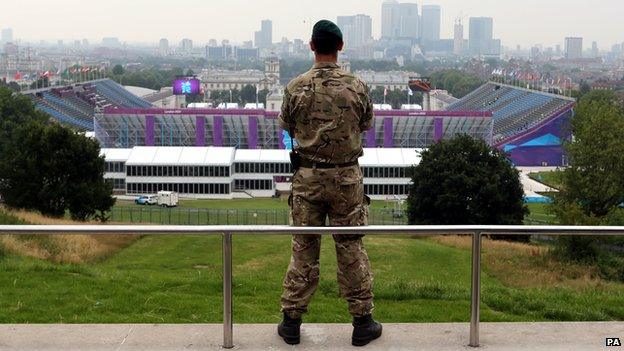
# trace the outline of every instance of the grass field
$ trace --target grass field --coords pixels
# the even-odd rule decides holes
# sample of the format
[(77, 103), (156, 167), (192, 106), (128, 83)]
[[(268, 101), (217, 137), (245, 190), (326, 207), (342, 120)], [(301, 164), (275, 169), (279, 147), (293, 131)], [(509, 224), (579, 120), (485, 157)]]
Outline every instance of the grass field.
[[(192, 323), (221, 321), (221, 291), (220, 238), (192, 236), (147, 236), (108, 258), (81, 265), (56, 264), (46, 261), (12, 255), (5, 256), (0, 262), (0, 323)], [(556, 263), (550, 263), (538, 248), (519, 250), (486, 241), (484, 261), (482, 317), (484, 321), (595, 320), (624, 320), (624, 285), (604, 282), (591, 277), (591, 269), (560, 266)], [(429, 239), (367, 237), (365, 240), (375, 273), (376, 317), (385, 322), (436, 322), (467, 321), (469, 317), (470, 259), (466, 238), (456, 238), (454, 242), (445, 242)], [(276, 236), (260, 237), (234, 237), (234, 321), (239, 322), (276, 322), (280, 319), (279, 300), (282, 279), (289, 260), (289, 238)], [(339, 298), (335, 276), (336, 262), (331, 238), (323, 239), (321, 263), (321, 283), (305, 321), (312, 322), (348, 322), (346, 303)]]
[(556, 189), (561, 189), (562, 185), (562, 171), (547, 171), (541, 172), (530, 173), (529, 176), (531, 178), (546, 185)]

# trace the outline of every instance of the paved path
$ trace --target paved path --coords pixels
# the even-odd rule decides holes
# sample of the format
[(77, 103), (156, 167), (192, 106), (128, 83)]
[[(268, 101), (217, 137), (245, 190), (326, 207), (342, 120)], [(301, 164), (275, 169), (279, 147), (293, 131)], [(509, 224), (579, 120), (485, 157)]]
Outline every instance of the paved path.
[[(365, 347), (357, 348), (350, 346), (351, 325), (345, 324), (304, 324), (302, 331), (302, 343), (295, 347), (286, 345), (276, 335), (276, 325), (264, 324), (235, 325), (234, 334), (235, 350), (295, 350), (299, 351), (346, 350), (431, 350), (439, 351), (462, 350), (494, 350), (498, 351), (519, 350), (561, 351), (624, 350), (624, 347), (605, 347), (605, 337), (618, 337), (624, 342), (624, 322), (604, 323), (481, 323), (481, 348), (477, 349), (466, 346), (468, 342), (468, 324), (458, 323), (424, 324), (384, 324), (384, 336)], [(221, 350), (222, 326), (217, 324), (201, 325), (160, 325), (138, 324), (84, 325), (0, 325), (0, 351), (17, 350), (61, 350), (65, 351), (118, 350)]]

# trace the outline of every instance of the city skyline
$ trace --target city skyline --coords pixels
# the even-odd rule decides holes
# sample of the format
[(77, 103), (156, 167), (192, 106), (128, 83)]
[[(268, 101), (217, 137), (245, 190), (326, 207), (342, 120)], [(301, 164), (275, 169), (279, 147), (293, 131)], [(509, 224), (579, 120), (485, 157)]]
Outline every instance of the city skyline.
[[(45, 8), (42, 0), (32, 0), (32, 6), (27, 8), (14, 3), (2, 4), (3, 10), (0, 14), (0, 28), (13, 28), (13, 38), (34, 42), (41, 40), (54, 41), (61, 39), (67, 41), (85, 38), (95, 44), (101, 42), (103, 37), (119, 37), (122, 42), (157, 44), (160, 38), (168, 38), (171, 43), (176, 43), (186, 37), (203, 46), (211, 39), (228, 39), (236, 43), (253, 40), (253, 33), (258, 30), (262, 19), (273, 20), (273, 42), (279, 42), (281, 37), (307, 39), (313, 22), (324, 18), (336, 21), (338, 16), (364, 14), (372, 17), (372, 35), (377, 40), (381, 34), (381, 1), (375, 0), (333, 2), (326, 0), (309, 1), (305, 0), (295, 3), (272, 0), (259, 0), (252, 3), (241, 0), (231, 0), (222, 6), (192, 0), (184, 7), (154, 6), (156, 1), (136, 0), (130, 3), (114, 0), (97, 4), (100, 13), (115, 13), (115, 16), (93, 16), (88, 1), (60, 0), (57, 7), (34, 12), (33, 8)], [(591, 8), (592, 12), (586, 11), (591, 3), (585, 0), (544, 2), (529, 0), (523, 2), (477, 1), (438, 0), (434, 1), (399, 1), (417, 3), (421, 10), (423, 5), (439, 5), (441, 9), (441, 38), (453, 38), (454, 20), (462, 14), (464, 26), (468, 26), (468, 17), (494, 17), (494, 37), (501, 38), (504, 46), (513, 47), (520, 45), (526, 48), (538, 44), (549, 46), (563, 43), (565, 37), (582, 37), (589, 43), (596, 41), (600, 50), (609, 50), (612, 44), (624, 42), (624, 25), (615, 14), (624, 9), (624, 4), (615, 0), (603, 0), (603, 6)], [(112, 24), (109, 18), (116, 18)], [(82, 28), (79, 34), (75, 28)], [(236, 21), (234, 17), (245, 20)]]

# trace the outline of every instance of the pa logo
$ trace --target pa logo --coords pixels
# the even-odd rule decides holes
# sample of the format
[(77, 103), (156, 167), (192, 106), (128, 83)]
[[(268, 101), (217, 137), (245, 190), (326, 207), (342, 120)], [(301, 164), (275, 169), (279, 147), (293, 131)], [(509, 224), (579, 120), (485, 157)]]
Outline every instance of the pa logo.
[(614, 338), (608, 338), (610, 337), (606, 338), (606, 346), (609, 347), (621, 347), (622, 345), (621, 339), (616, 337)]

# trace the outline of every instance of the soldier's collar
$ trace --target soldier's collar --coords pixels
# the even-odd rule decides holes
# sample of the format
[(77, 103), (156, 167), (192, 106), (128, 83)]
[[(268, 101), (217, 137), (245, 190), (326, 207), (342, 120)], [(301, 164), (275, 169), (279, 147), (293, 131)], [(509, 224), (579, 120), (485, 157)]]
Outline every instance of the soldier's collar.
[(315, 64), (314, 62), (313, 68), (319, 69), (324, 68), (339, 68), (339, 66), (337, 63), (331, 62), (316, 62)]

